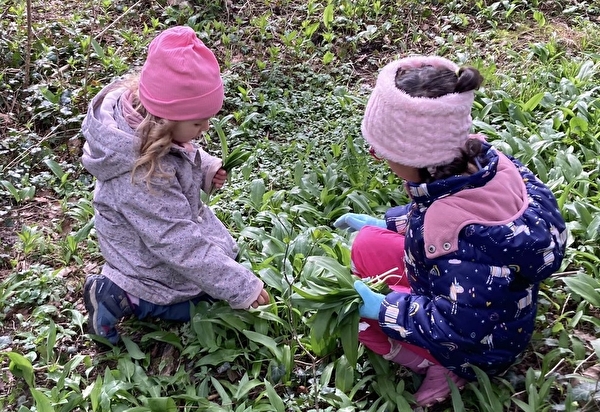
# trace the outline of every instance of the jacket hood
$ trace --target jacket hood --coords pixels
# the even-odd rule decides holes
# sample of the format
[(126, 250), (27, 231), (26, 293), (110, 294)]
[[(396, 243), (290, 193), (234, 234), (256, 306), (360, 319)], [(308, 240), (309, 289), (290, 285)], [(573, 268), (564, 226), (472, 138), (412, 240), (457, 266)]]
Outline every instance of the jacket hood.
[(86, 169), (100, 181), (106, 181), (131, 172), (137, 156), (141, 142), (137, 136), (135, 130), (128, 125), (121, 112), (120, 97), (127, 89), (113, 84), (102, 90), (90, 103), (87, 114), (82, 124), (82, 133), (86, 140), (83, 149), (82, 163)]

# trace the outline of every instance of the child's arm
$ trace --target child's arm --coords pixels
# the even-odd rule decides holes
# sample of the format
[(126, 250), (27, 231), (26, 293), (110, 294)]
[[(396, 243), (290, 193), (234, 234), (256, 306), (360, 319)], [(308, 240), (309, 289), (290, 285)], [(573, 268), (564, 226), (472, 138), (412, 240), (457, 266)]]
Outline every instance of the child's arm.
[[(130, 259), (137, 261), (141, 259), (151, 262), (156, 262), (168, 269), (169, 276), (161, 280), (167, 288), (171, 283), (176, 290), (187, 283), (193, 284), (214, 298), (227, 301), (233, 309), (247, 309), (255, 303), (260, 304), (266, 300), (263, 290), (264, 284), (256, 275), (235, 260), (235, 243), (223, 225), (213, 213), (208, 210), (203, 214), (201, 222), (196, 221), (182, 188), (175, 177), (152, 185), (152, 190), (148, 190), (144, 183), (140, 182), (131, 187), (132, 191), (122, 192), (120, 210), (125, 220), (131, 225), (131, 229), (145, 246), (144, 250), (149, 254), (147, 258), (140, 256)], [(119, 253), (124, 256), (131, 253), (124, 244)]]
[(411, 202), (405, 205), (390, 208), (386, 211), (385, 218), (386, 224), (388, 229), (395, 231), (401, 234), (405, 234), (408, 221), (408, 214), (412, 207), (413, 203)]
[[(226, 171), (222, 167), (223, 163), (222, 160), (207, 153), (202, 148), (198, 148), (201, 158), (201, 168), (204, 178), (202, 189), (205, 193), (210, 193), (215, 188), (221, 188), (225, 182), (227, 175)], [(223, 171), (225, 175), (223, 179)]]

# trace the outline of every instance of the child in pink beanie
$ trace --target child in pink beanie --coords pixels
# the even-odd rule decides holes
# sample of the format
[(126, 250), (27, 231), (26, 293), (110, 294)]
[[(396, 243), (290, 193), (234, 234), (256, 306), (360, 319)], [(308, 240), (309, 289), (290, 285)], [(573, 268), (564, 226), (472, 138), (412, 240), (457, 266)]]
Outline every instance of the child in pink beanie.
[(385, 296), (374, 292), (359, 280), (354, 285), (363, 299), (359, 340), (372, 351), (425, 376), (414, 398), (418, 405), (427, 406), (447, 398), (450, 393), (449, 380), (459, 387), (476, 377), (473, 366), (492, 376), (503, 373), (527, 347), (534, 329), (539, 284), (560, 267), (564, 255), (567, 230), (553, 193), (520, 162), (497, 151), (480, 135), (470, 135), (473, 94), (483, 80), (476, 68), (461, 68), (441, 57), (414, 56), (392, 62), (382, 69), (368, 102), (362, 124), (363, 136), (371, 146), (371, 154), (378, 159), (385, 159), (393, 173), (405, 180), (411, 202), (407, 205), (389, 208), (384, 219), (350, 213), (341, 216), (333, 226), (358, 231), (351, 250), (354, 272), (365, 279), (391, 272), (390, 282), (393, 292)]
[(247, 309), (268, 303), (270, 298), (261, 281), (250, 271), (236, 261), (238, 249), (234, 239), (210, 209), (200, 201), (200, 192), (222, 187), (227, 177), (221, 160), (210, 155), (192, 142), (209, 128), (209, 119), (220, 111), (224, 97), (220, 68), (214, 55), (198, 38), (193, 29), (186, 27), (173, 27), (161, 33), (150, 43), (147, 58), (140, 73), (114, 82), (102, 90), (92, 101), (81, 129), (86, 140), (82, 161), (85, 168), (97, 178), (94, 196), (95, 226), (101, 251), (106, 261), (100, 274), (87, 276), (84, 287), (84, 296), (90, 332), (103, 337), (113, 344), (118, 342), (117, 323), (124, 317), (133, 315), (141, 319), (150, 316), (167, 320), (186, 321), (190, 319), (190, 305), (203, 300), (225, 300), (235, 309)]

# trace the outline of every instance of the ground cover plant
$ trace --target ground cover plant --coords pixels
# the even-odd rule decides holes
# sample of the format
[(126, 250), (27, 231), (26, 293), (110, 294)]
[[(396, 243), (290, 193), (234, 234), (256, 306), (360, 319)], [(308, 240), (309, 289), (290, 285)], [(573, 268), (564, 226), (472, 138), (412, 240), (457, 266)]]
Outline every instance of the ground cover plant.
[[(410, 53), (436, 53), (478, 68), (487, 80), (475, 99), (474, 127), (504, 152), (518, 156), (554, 191), (570, 231), (567, 256), (561, 271), (542, 285), (535, 338), (521, 360), (502, 377), (490, 379), (485, 375), (430, 411), (594, 411), (600, 410), (600, 249), (599, 138), (600, 6), (595, 2), (567, 0), (441, 1), (262, 0), (253, 2), (112, 0), (93, 2), (0, 0), (0, 409), (7, 411), (408, 411), (419, 378), (353, 344), (356, 301), (348, 288), (351, 235), (333, 228), (331, 222), (347, 211), (376, 215), (407, 200), (400, 181), (390, 176), (383, 165), (370, 162), (359, 128), (364, 105), (379, 68), (392, 59)], [(84, 275), (98, 272), (102, 263), (93, 226), (92, 179), (80, 165), (82, 138), (79, 129), (88, 101), (104, 84), (143, 62), (146, 46), (158, 31), (176, 24), (190, 24), (214, 51), (221, 63), (226, 89), (225, 107), (205, 138), (207, 151), (230, 159), (231, 177), (225, 189), (204, 197), (241, 244), (241, 261), (261, 276), (271, 293), (273, 302), (260, 310), (234, 311), (224, 304), (191, 307), (192, 321), (185, 324), (130, 320), (123, 322), (123, 343), (113, 347), (100, 346), (85, 333), (87, 317), (81, 300)], [(343, 279), (347, 308), (317, 306), (301, 298), (319, 296), (319, 285), (329, 287), (331, 280)]]

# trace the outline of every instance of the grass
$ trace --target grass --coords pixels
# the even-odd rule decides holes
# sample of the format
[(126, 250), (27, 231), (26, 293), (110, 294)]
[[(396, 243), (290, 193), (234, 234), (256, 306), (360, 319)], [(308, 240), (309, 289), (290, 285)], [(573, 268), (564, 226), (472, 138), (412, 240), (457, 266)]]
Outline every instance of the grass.
[[(503, 151), (518, 156), (554, 190), (570, 230), (568, 254), (561, 271), (542, 285), (535, 338), (521, 360), (502, 377), (490, 379), (486, 375), (431, 411), (595, 411), (599, 408), (600, 296), (599, 100), (597, 78), (600, 67), (600, 8), (594, 2), (552, 1), (315, 1), (195, 2), (191, 1), (53, 2), (32, 5), (29, 17), (26, 2), (0, 0), (0, 136), (0, 408), (7, 411), (370, 411), (407, 410), (420, 378), (359, 348), (345, 349), (335, 334), (317, 341), (309, 328), (319, 319), (292, 299), (295, 289), (306, 289), (306, 280), (334, 267), (348, 268), (350, 238), (332, 228), (332, 222), (344, 212), (380, 214), (389, 206), (406, 202), (400, 183), (384, 166), (369, 162), (359, 128), (364, 105), (379, 68), (392, 59), (410, 53), (436, 53), (479, 68), (486, 79), (473, 109), (474, 126)], [(124, 343), (104, 349), (85, 334), (86, 314), (81, 300), (84, 275), (98, 272), (102, 263), (93, 226), (92, 179), (80, 165), (82, 138), (79, 128), (89, 100), (111, 79), (142, 63), (148, 43), (158, 31), (176, 24), (190, 24), (218, 56), (226, 85), (225, 108), (206, 137), (206, 150), (219, 156), (241, 146), (250, 156), (233, 170), (225, 190), (205, 198), (239, 241), (242, 262), (253, 269), (268, 286), (274, 301), (261, 311), (233, 311), (224, 304), (194, 307), (192, 321), (185, 324), (130, 320), (122, 324)]]

